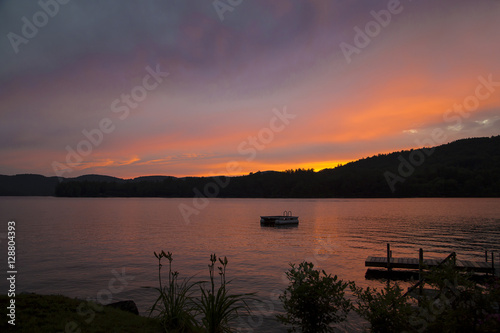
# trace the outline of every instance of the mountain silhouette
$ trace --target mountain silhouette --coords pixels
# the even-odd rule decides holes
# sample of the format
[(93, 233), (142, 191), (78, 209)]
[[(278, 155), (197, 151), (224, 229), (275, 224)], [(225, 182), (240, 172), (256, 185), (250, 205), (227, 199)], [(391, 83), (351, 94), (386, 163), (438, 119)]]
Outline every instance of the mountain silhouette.
[(414, 197), (500, 197), (500, 136), (491, 137), (463, 139), (435, 147), (427, 147), (378, 155), (362, 159), (340, 166), (315, 172), (311, 169), (297, 169), (280, 172), (276, 171), (255, 172), (245, 176), (227, 177), (194, 177), (146, 176), (128, 180), (103, 175), (86, 175), (74, 178), (45, 177), (40, 175), (27, 174), (11, 176), (0, 176), (0, 196), (53, 196), (76, 197), (203, 197), (268, 198), (341, 198)]

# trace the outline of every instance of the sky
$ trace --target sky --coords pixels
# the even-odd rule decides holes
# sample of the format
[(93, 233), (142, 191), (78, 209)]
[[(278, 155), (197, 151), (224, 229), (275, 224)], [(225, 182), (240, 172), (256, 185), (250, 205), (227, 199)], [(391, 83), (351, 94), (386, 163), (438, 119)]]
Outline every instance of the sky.
[(381, 153), (443, 144), (462, 138), (500, 135), (500, 0), (432, 0), (413, 1), (323, 0), (308, 1), (288, 0), (190, 0), (111, 0), (107, 1), (87, 0), (0, 0), (0, 174), (10, 175), (28, 173), (74, 177), (86, 174), (101, 174), (127, 178), (150, 175), (192, 176), (237, 175), (260, 171), (311, 168), (318, 170)]

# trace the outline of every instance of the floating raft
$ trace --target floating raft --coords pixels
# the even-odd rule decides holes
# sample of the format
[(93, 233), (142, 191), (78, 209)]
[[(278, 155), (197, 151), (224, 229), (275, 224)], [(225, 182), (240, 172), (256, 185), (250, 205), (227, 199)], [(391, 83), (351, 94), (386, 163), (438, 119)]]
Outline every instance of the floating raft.
[(297, 216), (293, 216), (291, 211), (285, 211), (284, 210), (283, 215), (267, 216), (261, 216), (261, 220), (260, 221), (261, 225), (272, 226), (293, 225), (298, 225), (299, 221)]

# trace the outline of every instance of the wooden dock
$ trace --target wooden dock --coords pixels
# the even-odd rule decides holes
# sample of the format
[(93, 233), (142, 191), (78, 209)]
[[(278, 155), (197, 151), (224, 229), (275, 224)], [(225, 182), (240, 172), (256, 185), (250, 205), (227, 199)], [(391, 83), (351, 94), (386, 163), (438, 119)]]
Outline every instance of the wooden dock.
[[(387, 257), (377, 257), (369, 256), (365, 261), (365, 266), (368, 267), (399, 268), (402, 269), (413, 269), (417, 270), (420, 268), (419, 259), (413, 258), (391, 258), (389, 267), (387, 264)], [(458, 258), (455, 262), (455, 266), (457, 269), (470, 271), (480, 273), (493, 273), (493, 268), (491, 263), (485, 262), (479, 262), (464, 260), (458, 260)], [(430, 268), (436, 267), (440, 264), (442, 260), (432, 259), (423, 259), (423, 266)]]
[(456, 268), (455, 269), (479, 273), (495, 274), (494, 257), (493, 253), (491, 253), (491, 262), (488, 262), (488, 255), (485, 251), (485, 256), (486, 260), (482, 262), (466, 260), (458, 260), (455, 253), (450, 254), (446, 259), (423, 259), (423, 250), (420, 249), (419, 254), (419, 258), (396, 258), (392, 257), (392, 252), (390, 249), (390, 244), (387, 244), (387, 256), (385, 257), (369, 256), (365, 261), (365, 267), (373, 267), (386, 268), (389, 272), (393, 269), (410, 269), (422, 271), (422, 270), (440, 266), (443, 263), (447, 260), (451, 260)]

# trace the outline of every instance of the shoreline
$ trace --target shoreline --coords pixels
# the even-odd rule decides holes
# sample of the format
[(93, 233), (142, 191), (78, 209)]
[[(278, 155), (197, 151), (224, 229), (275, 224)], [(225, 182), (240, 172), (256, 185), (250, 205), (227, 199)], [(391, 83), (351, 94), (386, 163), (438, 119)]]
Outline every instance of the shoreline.
[[(0, 323), (0, 332), (52, 332), (62, 332), (67, 333), (86, 332), (95, 333), (104, 331), (109, 332), (116, 331), (134, 333), (138, 332), (149, 333), (158, 333), (163, 332), (161, 325), (158, 320), (129, 312), (112, 307), (62, 295), (45, 295), (33, 293), (24, 293), (15, 296), (15, 325), (11, 325), (5, 320)], [(0, 298), (0, 306), (7, 308), (10, 299), (3, 294)]]

